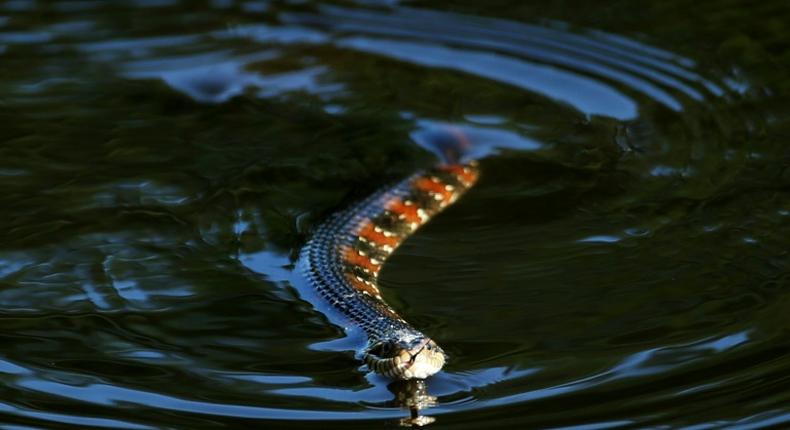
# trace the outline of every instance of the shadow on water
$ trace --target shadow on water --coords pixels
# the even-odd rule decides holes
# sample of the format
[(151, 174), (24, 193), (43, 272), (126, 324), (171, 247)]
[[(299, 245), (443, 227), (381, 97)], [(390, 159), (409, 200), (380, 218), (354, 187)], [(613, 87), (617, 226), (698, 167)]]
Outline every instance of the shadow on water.
[[(395, 427), (397, 423), (445, 428), (762, 428), (790, 422), (786, 319), (789, 308), (787, 242), (789, 213), (785, 99), (779, 80), (767, 82), (761, 68), (783, 28), (769, 2), (753, 11), (765, 24), (763, 52), (745, 35), (729, 40), (713, 53), (691, 48), (663, 49), (689, 18), (667, 18), (642, 31), (620, 26), (613, 3), (593, 24), (580, 14), (546, 5), (546, 16), (525, 15), (521, 5), (493, 2), (486, 8), (377, 2), (206, 1), (194, 9), (181, 1), (137, 1), (117, 3), (5, 1), (0, 6), (0, 180), (3, 184), (0, 242), (0, 381), (0, 424), (8, 428), (315, 428)], [(401, 247), (381, 273), (384, 298), (417, 327), (439, 340), (452, 357), (444, 371), (429, 380), (394, 383), (367, 372), (355, 355), (364, 338), (321, 306), (292, 271), (295, 255), (313, 227), (331, 213), (434, 160), (430, 147), (437, 128), (457, 127), (474, 142), (473, 156), (482, 160), (482, 181), (473, 191)], [(753, 73), (728, 60), (727, 52), (743, 53)]]

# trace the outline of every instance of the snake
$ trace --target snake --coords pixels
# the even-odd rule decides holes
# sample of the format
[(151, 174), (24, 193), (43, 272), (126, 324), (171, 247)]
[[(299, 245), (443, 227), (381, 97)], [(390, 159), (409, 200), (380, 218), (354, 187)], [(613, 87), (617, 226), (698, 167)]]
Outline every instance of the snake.
[[(383, 187), (368, 197), (334, 214), (316, 228), (300, 252), (301, 271), (311, 287), (333, 308), (362, 329), (367, 336), (367, 343), (361, 351), (361, 357), (371, 371), (396, 380), (425, 379), (439, 372), (447, 360), (447, 354), (433, 339), (412, 326), (383, 299), (377, 280), (383, 264), (407, 238), (443, 210), (451, 205), (478, 181), (479, 167), (477, 160), (463, 161), (452, 153), (459, 148), (454, 148), (446, 148), (444, 160), (415, 172), (393, 185)], [(463, 135), (458, 135), (456, 141), (468, 144)]]

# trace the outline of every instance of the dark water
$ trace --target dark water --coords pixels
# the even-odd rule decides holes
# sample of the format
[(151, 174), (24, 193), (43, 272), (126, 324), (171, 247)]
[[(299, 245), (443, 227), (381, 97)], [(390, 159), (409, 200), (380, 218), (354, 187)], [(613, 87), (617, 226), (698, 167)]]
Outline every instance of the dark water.
[(422, 146), (435, 130), (451, 123), (471, 136), (482, 165), (482, 181), (466, 197), (407, 242), (384, 268), (381, 280), (387, 300), (411, 322), (438, 340), (452, 356), (444, 371), (429, 381), (429, 392), (438, 398), (432, 429), (521, 428), (790, 428), (790, 97), (790, 9), (785, 2), (611, 2), (427, 2), (185, 1), (171, 0), (34, 2), (0, 1), (0, 382), (0, 429), (396, 428), (401, 415), (385, 380), (367, 374), (353, 355), (359, 344), (301, 298), (291, 264), (311, 228), (335, 210), (434, 161)]

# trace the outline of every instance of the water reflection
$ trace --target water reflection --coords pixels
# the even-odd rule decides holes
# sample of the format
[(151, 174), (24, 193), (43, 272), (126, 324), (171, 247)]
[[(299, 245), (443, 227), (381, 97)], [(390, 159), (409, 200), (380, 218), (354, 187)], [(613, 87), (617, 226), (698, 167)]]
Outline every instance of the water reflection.
[(414, 428), (418, 428), (433, 423), (435, 418), (424, 414), (424, 410), (436, 405), (437, 401), (436, 397), (429, 394), (424, 380), (410, 380), (408, 381), (396, 381), (388, 385), (388, 389), (394, 394), (395, 398), (390, 402), (393, 406), (403, 408), (409, 410), (409, 416), (400, 420), (401, 426), (406, 426)]
[[(703, 91), (718, 97), (724, 93), (720, 86), (687, 69), (694, 66), (689, 60), (667, 52), (601, 32), (591, 32), (585, 37), (561, 29), (519, 24), (502, 20), (482, 19), (404, 8), (389, 14), (333, 7), (321, 7), (322, 15), (283, 13), (278, 17), (289, 26), (278, 27), (260, 24), (236, 26), (226, 31), (218, 31), (209, 35), (219, 40), (246, 38), (268, 45), (327, 44), (431, 67), (447, 68), (498, 81), (566, 103), (588, 115), (603, 115), (625, 120), (638, 117), (638, 101), (617, 87), (629, 87), (674, 110), (682, 110), (684, 101), (663, 88), (671, 89), (699, 102), (705, 97)], [(219, 61), (201, 56), (190, 58), (149, 60), (131, 65), (130, 77), (145, 78), (160, 77), (175, 89), (182, 91), (199, 101), (221, 102), (238, 95), (249, 85), (264, 89), (259, 94), (263, 97), (272, 97), (293, 90), (320, 91), (313, 79), (317, 69), (307, 69), (267, 79), (245, 69), (247, 64), (278, 55), (270, 53), (257, 58), (228, 56)], [(146, 57), (151, 55), (150, 50), (206, 42), (206, 35), (182, 35), (142, 39), (114, 40), (82, 45), (83, 50), (105, 61), (118, 60), (119, 56)], [(325, 27), (333, 32), (328, 34), (306, 25)], [(176, 70), (158, 72), (162, 69), (172, 69), (176, 60), (183, 65)], [(195, 90), (196, 85), (212, 87), (211, 91)], [(280, 91), (264, 90), (270, 86), (279, 87)], [(349, 32), (358, 36), (342, 37)], [(438, 22), (442, 31), (435, 31)]]
[[(81, 375), (29, 369), (3, 359), (0, 363), (0, 372), (15, 376), (9, 382), (12, 387), (97, 405), (111, 406), (122, 404), (140, 405), (159, 410), (179, 411), (205, 415), (253, 418), (344, 420), (361, 416), (359, 412), (343, 412), (282, 409), (258, 406), (248, 406), (196, 400), (107, 384), (95, 378)], [(746, 332), (683, 345), (640, 352), (629, 357), (605, 372), (557, 386), (531, 390), (494, 399), (479, 399), (475, 402), (457, 401), (435, 408), (436, 414), (514, 404), (570, 394), (605, 386), (623, 378), (638, 378), (646, 375), (667, 373), (674, 366), (690, 367), (697, 360), (703, 360), (711, 353), (720, 354), (745, 343), (749, 337)], [(414, 420), (420, 411), (436, 406), (436, 394), (428, 394), (428, 388), (423, 381), (410, 381), (393, 384), (376, 384), (363, 391), (351, 391), (339, 389), (298, 388), (269, 388), (268, 393), (290, 396), (315, 396), (338, 402), (390, 405), (410, 409)], [(472, 374), (449, 376), (450, 380), (465, 381), (476, 380), (476, 386), (464, 388), (469, 391), (523, 379), (539, 371), (511, 371), (504, 369), (487, 369)], [(215, 373), (213, 377), (219, 377), (252, 382), (266, 387), (307, 385), (311, 380), (297, 376), (289, 377), (278, 375)], [(397, 411), (377, 407), (361, 414), (380, 418), (384, 417), (397, 418)], [(448, 376), (440, 376), (439, 388), (451, 381), (440, 382)], [(417, 420), (421, 425), (432, 420), (425, 418)]]
[(425, 119), (416, 121), (415, 130), (410, 133), (410, 137), (416, 144), (433, 153), (441, 159), (446, 155), (440, 153), (441, 141), (448, 136), (448, 130), (454, 133), (461, 133), (474, 143), (464, 156), (470, 159), (479, 159), (495, 155), (505, 149), (510, 149), (522, 151), (534, 151), (544, 147), (541, 143), (516, 131), (507, 130), (503, 127), (488, 127), (459, 123), (450, 123)]
[(359, 37), (342, 38), (336, 42), (340, 47), (389, 57), (429, 67), (445, 67), (513, 85), (521, 89), (545, 95), (560, 102), (569, 104), (588, 115), (605, 115), (624, 120), (636, 117), (637, 107), (634, 101), (604, 83), (550, 67), (533, 64), (486, 52), (471, 52), (423, 42), (413, 43), (402, 41), (381, 40)]
[[(202, 39), (197, 35), (178, 35), (176, 36), (166, 36), (145, 38), (129, 39), (117, 39), (84, 43), (79, 46), (80, 50), (90, 55), (94, 56), (95, 60), (103, 61), (110, 61), (140, 57), (149, 57), (154, 54), (155, 50), (176, 46), (186, 46), (197, 43)], [(210, 54), (212, 57), (216, 54)]]
[[(174, 89), (180, 91), (201, 102), (221, 103), (241, 94), (251, 88), (258, 88), (258, 94), (262, 97), (272, 97), (292, 91), (305, 91), (316, 94), (324, 92), (332, 92), (341, 90), (340, 85), (321, 85), (320, 77), (326, 73), (326, 69), (321, 67), (310, 68), (288, 73), (264, 76), (250, 72), (245, 72), (240, 64), (235, 62), (219, 63), (214, 63), (204, 66), (196, 66), (191, 60), (187, 60), (184, 68), (167, 71), (153, 71), (152, 64), (131, 64), (128, 76), (132, 78), (160, 78)], [(268, 56), (258, 56), (259, 60)]]
[(36, 44), (45, 43), (51, 41), (52, 37), (49, 33), (39, 32), (0, 32), (0, 43), (9, 44)]
[(57, 425), (68, 424), (84, 427), (100, 427), (121, 429), (142, 430), (150, 430), (158, 427), (140, 425), (119, 420), (99, 418), (95, 417), (43, 412), (30, 408), (17, 406), (17, 405), (0, 402), (0, 411), (11, 416), (15, 416), (43, 421), (44, 423)]
[[(682, 108), (681, 102), (651, 81), (678, 91), (696, 100), (703, 99), (702, 91), (691, 87), (691, 83), (702, 85), (716, 96), (724, 94), (719, 86), (688, 69), (694, 65), (691, 60), (624, 38), (598, 31), (590, 31), (584, 36), (571, 33), (560, 23), (554, 23), (554, 28), (522, 24), (496, 19), (475, 18), (402, 7), (390, 15), (328, 6), (321, 8), (323, 15), (286, 14), (283, 18), (285, 22), (304, 23), (326, 26), (341, 33), (350, 32), (411, 39), (422, 42), (429, 41), (459, 46), (487, 52), (495, 51), (522, 58), (520, 62), (498, 56), (494, 59), (483, 56), (484, 64), (494, 62), (514, 71), (506, 76), (492, 75), (491, 67), (471, 66), (479, 57), (468, 51), (453, 51), (443, 57), (452, 56), (456, 61), (436, 59), (412, 45), (399, 45), (395, 50), (379, 49), (368, 46), (372, 41), (365, 39), (363, 49), (374, 49), (379, 55), (396, 55), (403, 59), (428, 65), (454, 68), (521, 86), (570, 103), (588, 113), (608, 114), (621, 119), (632, 118), (636, 113), (617, 109), (615, 103), (612, 111), (602, 110), (608, 105), (604, 99), (591, 107), (592, 100), (575, 100), (586, 96), (561, 93), (566, 87), (557, 82), (531, 81), (532, 77), (515, 71), (545, 71), (533, 61), (562, 67), (568, 70), (553, 67), (547, 70), (558, 75), (558, 79), (573, 80), (571, 88), (602, 84), (601, 80), (612, 80), (641, 92), (670, 108), (677, 110)], [(590, 82), (579, 71), (599, 76), (595, 81)]]

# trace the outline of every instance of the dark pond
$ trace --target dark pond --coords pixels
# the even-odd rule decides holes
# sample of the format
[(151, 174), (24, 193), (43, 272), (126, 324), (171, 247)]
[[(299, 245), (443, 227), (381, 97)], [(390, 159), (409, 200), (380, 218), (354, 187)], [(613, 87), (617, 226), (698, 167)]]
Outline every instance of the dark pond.
[(481, 160), (482, 180), (468, 195), (406, 242), (386, 265), (380, 278), (386, 299), (411, 322), (439, 341), (452, 356), (445, 370), (428, 381), (428, 391), (438, 399), (430, 429), (527, 428), (790, 428), (790, 40), (790, 7), (786, 1), (661, 2), (383, 1), (334, 2), (213, 0), (45, 1), (0, 1), (0, 429), (396, 428), (402, 415), (384, 378), (367, 374), (354, 355), (360, 343), (302, 297), (292, 263), (311, 230), (334, 211), (435, 161), (420, 143), (435, 130), (451, 124), (469, 135)]

